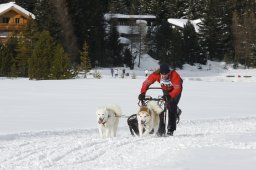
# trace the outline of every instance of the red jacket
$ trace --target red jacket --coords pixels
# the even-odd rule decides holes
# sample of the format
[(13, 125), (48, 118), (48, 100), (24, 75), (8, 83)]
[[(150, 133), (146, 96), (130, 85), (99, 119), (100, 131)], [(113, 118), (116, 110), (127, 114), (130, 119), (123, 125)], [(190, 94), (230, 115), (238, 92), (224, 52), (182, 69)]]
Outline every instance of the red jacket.
[[(171, 72), (170, 70), (169, 76), (170, 84), (167, 86), (162, 83), (161, 86), (162, 90), (166, 90), (168, 91), (170, 96), (173, 98), (177, 97), (181, 92), (182, 90), (182, 80), (179, 74), (174, 70), (172, 70)], [(161, 79), (161, 77), (160, 73), (153, 73), (148, 76), (148, 77), (143, 83), (141, 90), (141, 93), (146, 93), (146, 92), (151, 84), (152, 84), (156, 81), (160, 83)]]

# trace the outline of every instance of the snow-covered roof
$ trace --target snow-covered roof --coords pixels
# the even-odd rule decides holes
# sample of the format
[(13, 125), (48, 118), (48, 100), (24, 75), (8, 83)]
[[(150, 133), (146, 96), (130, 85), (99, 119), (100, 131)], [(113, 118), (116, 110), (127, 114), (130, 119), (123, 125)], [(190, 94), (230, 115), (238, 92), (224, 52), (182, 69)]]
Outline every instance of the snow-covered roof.
[(121, 18), (130, 19), (128, 18), (133, 19), (156, 19), (156, 16), (152, 15), (133, 15), (117, 14), (112, 14), (108, 13), (104, 15), (104, 17), (106, 20), (110, 20), (112, 18)]
[(15, 10), (17, 12), (22, 14), (26, 17), (28, 18), (30, 16), (34, 19), (35, 19), (35, 15), (23, 8), (15, 4), (15, 2), (10, 2), (8, 3), (0, 4), (0, 15), (1, 15), (11, 10)]
[[(184, 28), (184, 27), (189, 20), (187, 19), (183, 19), (169, 18), (168, 21), (169, 23), (175, 25), (179, 27)], [(190, 20), (190, 22), (194, 25), (196, 33), (197, 32), (199, 32), (199, 28), (198, 24), (201, 23), (201, 19), (197, 19), (195, 20)]]
[(119, 37), (119, 39), (118, 39), (121, 44), (130, 44), (131, 41), (127, 38), (123, 37)]
[(147, 24), (147, 21), (143, 20), (139, 19), (141, 20), (136, 20), (136, 24)]

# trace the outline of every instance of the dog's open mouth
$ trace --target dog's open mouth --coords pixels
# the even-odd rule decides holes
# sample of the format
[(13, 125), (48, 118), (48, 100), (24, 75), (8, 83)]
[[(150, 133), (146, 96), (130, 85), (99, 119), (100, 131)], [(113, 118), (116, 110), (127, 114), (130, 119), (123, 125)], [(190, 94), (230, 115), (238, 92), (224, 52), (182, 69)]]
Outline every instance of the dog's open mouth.
[(144, 126), (146, 126), (146, 121), (141, 120), (141, 124)]
[(102, 124), (103, 123), (103, 119), (101, 118), (99, 118), (98, 121), (99, 124)]

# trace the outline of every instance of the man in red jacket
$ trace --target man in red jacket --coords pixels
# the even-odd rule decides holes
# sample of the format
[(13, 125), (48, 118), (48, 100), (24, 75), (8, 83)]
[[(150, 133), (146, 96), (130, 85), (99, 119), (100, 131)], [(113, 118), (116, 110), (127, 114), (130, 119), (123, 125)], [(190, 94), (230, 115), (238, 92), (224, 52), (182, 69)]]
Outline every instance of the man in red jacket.
[[(140, 95), (138, 97), (139, 100), (143, 100), (145, 99), (145, 95), (150, 85), (154, 83), (155, 81), (159, 82), (163, 91), (163, 96), (167, 103), (168, 103), (167, 108), (169, 113), (168, 118), (169, 116), (167, 131), (167, 135), (169, 136), (173, 136), (173, 133), (176, 129), (176, 121), (177, 117), (181, 112), (182, 111), (176, 108), (180, 99), (182, 91), (182, 80), (180, 76), (175, 70), (171, 70), (169, 69), (169, 65), (165, 64), (161, 64), (163, 65), (160, 65), (160, 69), (157, 70), (148, 76), (148, 78), (144, 81), (142, 86)], [(161, 114), (160, 115), (160, 124), (158, 132), (158, 133), (161, 137), (165, 132), (164, 117), (163, 113)], [(179, 110), (180, 113), (177, 113), (177, 110)]]

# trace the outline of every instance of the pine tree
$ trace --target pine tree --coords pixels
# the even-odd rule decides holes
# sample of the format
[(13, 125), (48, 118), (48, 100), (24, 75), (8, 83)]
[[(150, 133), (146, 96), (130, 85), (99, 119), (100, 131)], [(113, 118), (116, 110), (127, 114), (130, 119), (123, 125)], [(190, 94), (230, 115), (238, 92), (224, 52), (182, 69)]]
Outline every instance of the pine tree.
[(222, 3), (221, 0), (209, 0), (206, 9), (202, 22), (202, 26), (200, 29), (200, 44), (202, 47), (204, 55), (209, 59), (214, 60), (223, 60), (226, 52), (230, 51), (230, 50), (232, 42), (230, 31), (231, 27), (230, 20), (227, 19), (227, 16), (230, 16), (230, 12), (229, 9), (224, 5), (228, 5), (226, 3)]
[(192, 20), (202, 18), (203, 16), (203, 12), (206, 5), (207, 1), (203, 0), (183, 0), (185, 5), (185, 9), (183, 9), (184, 14), (183, 14), (185, 18)]
[(256, 68), (256, 44), (255, 46), (256, 43), (256, 42), (255, 42), (252, 47), (252, 51), (250, 57), (249, 55), (250, 59), (250, 66), (254, 68)]
[(124, 52), (124, 64), (131, 69), (135, 68), (134, 67), (133, 62), (133, 57), (130, 50), (127, 48), (126, 48)]
[(5, 45), (7, 50), (7, 57), (9, 57), (11, 58), (6, 60), (11, 62), (8, 64), (6, 65), (8, 65), (8, 69), (9, 71), (7, 75), (8, 76), (13, 77), (11, 76), (16, 76), (16, 72), (15, 59), (17, 55), (16, 49), (18, 41), (19, 40), (15, 37), (17, 36), (11, 36), (13, 37), (9, 37), (8, 40)]
[(31, 50), (33, 50), (29, 48), (29, 46), (28, 42), (24, 36), (20, 36), (20, 39), (19, 39), (16, 51), (17, 51), (17, 58), (16, 56), (15, 61), (17, 76), (26, 77), (28, 76), (28, 61), (31, 56)]
[(168, 63), (174, 68), (178, 68), (176, 67), (182, 68), (182, 64), (184, 63), (183, 58), (184, 54), (183, 53), (183, 46), (182, 37), (180, 31), (175, 29), (171, 28), (170, 24), (166, 21), (164, 22), (162, 22), (160, 26), (158, 28), (156, 33), (155, 40), (156, 47), (155, 49), (156, 59), (160, 60), (160, 63)]
[(68, 8), (66, 1), (67, 0), (54, 0), (56, 1), (51, 1), (54, 6), (56, 9), (56, 13), (55, 20), (57, 21), (61, 28), (60, 36), (58, 40), (59, 43), (61, 43), (65, 51), (69, 57), (70, 57), (71, 61), (74, 65), (79, 64), (80, 60), (79, 59), (79, 48), (77, 40), (77, 37), (75, 36), (74, 29), (72, 23), (71, 17), (69, 13)]
[(175, 14), (175, 18), (185, 18), (190, 19), (185, 13), (187, 12), (189, 7), (188, 0), (177, 0), (175, 4), (173, 5), (177, 6), (173, 9), (176, 9), (174, 16)]
[(7, 47), (1, 43), (0, 44), (0, 76), (5, 76), (9, 77), (11, 74), (11, 68), (14, 62), (13, 54), (9, 51)]
[(183, 34), (184, 50), (183, 49), (184, 54), (184, 58), (185, 62), (190, 64), (192, 65), (195, 63), (199, 63), (204, 64), (203, 59), (200, 58), (200, 50), (197, 33), (196, 32), (194, 27), (190, 21), (188, 21), (186, 25), (185, 25), (183, 30)]
[(48, 31), (42, 31), (44, 32), (40, 33), (39, 38), (36, 44), (31, 57), (29, 60), (29, 78), (38, 80), (49, 79), (51, 66), (52, 66), (54, 48), (54, 42)]
[(88, 50), (91, 57), (91, 61), (93, 68), (95, 65), (100, 66), (104, 66), (105, 62), (104, 58), (105, 54), (104, 55), (105, 49), (104, 43), (105, 33), (105, 29), (104, 12), (105, 8), (101, 0), (96, 0), (90, 1), (86, 0), (66, 0), (68, 8), (69, 13), (72, 21), (72, 23), (77, 40), (80, 52), (84, 44), (85, 40), (88, 44), (89, 49)]
[(140, 2), (137, 0), (130, 0), (129, 5), (128, 3), (129, 14), (131, 15), (135, 15), (140, 13)]
[(157, 59), (164, 63), (167, 62), (167, 54), (169, 53), (169, 49), (171, 45), (170, 46), (172, 35), (172, 29), (169, 24), (170, 23), (164, 22), (159, 26), (158, 26), (155, 37), (155, 43), (156, 45), (154, 49), (155, 55), (156, 53), (155, 58)]
[(50, 73), (50, 79), (58, 79), (56, 80), (63, 79), (68, 79), (73, 77), (73, 76), (72, 72), (70, 68), (71, 64), (69, 57), (65, 54), (63, 47), (59, 44), (57, 44), (54, 51), (54, 58), (51, 66)]
[[(216, 17), (214, 17), (216, 14), (216, 8), (217, 6), (212, 3), (213, 4), (208, 4), (207, 8), (208, 7), (206, 12), (202, 21), (203, 22), (200, 28), (200, 33), (199, 31), (200, 39), (200, 44), (204, 53), (205, 56), (209, 59), (214, 60), (212, 59), (216, 57), (216, 53), (215, 42), (216, 44), (218, 38), (217, 34), (216, 36), (217, 32), (213, 30), (217, 27), (216, 24), (217, 24)], [(209, 1), (212, 2), (212, 0)]]
[(140, 3), (141, 9), (140, 13), (141, 12), (140, 14), (145, 14), (156, 15), (157, 17), (157, 13), (158, 15), (160, 9), (159, 6), (159, 2), (160, 4), (159, 0), (141, 0)]
[(36, 2), (38, 1), (36, 0), (15, 0), (15, 3), (29, 11), (32, 12), (34, 11)]
[(256, 2), (254, 1), (236, 1), (235, 4), (236, 4), (235, 9), (233, 12), (232, 23), (232, 31), (234, 38), (234, 59), (235, 65), (239, 64), (240, 63), (246, 66), (246, 67), (250, 67), (254, 62), (255, 38), (256, 38), (255, 34), (256, 28), (255, 20), (256, 22), (256, 16), (254, 12), (253, 12), (256, 8)]
[(16, 49), (17, 55), (15, 59), (15, 64), (16, 68), (17, 76), (26, 77), (28, 77), (28, 61), (31, 57), (32, 53), (32, 51), (34, 48), (35, 44), (38, 39), (39, 35), (38, 28), (36, 22), (32, 19), (30, 18), (25, 28), (19, 35), (18, 43)]
[(119, 41), (119, 34), (116, 27), (115, 23), (113, 23), (110, 27), (109, 35), (108, 36), (107, 40), (106, 55), (107, 59), (105, 60), (108, 62), (112, 62), (108, 64), (111, 64), (113, 66), (122, 66), (123, 62), (122, 53), (122, 46)]
[(168, 18), (173, 18), (177, 17), (175, 16), (177, 11), (175, 3), (177, 2), (175, 1), (161, 0), (163, 1), (159, 1), (158, 4), (159, 7), (156, 16), (157, 14), (157, 18), (161, 21), (159, 22), (163, 22), (167, 21)]
[(29, 45), (30, 43), (30, 48), (33, 49), (37, 40), (38, 40), (39, 34), (40, 34), (38, 26), (35, 20), (30, 17), (28, 20), (27, 24), (21, 34), (22, 34), (21, 36), (25, 38), (27, 41)]
[(83, 71), (84, 71), (85, 75), (84, 77), (86, 77), (86, 73), (90, 71), (88, 70), (92, 70), (90, 69), (92, 68), (90, 58), (88, 52), (88, 47), (86, 41), (83, 46), (83, 48), (81, 52), (80, 53), (80, 58), (81, 62), (80, 65), (80, 70)]
[(154, 8), (152, 6), (154, 0), (141, 0), (140, 3), (140, 14), (145, 14), (143, 15), (147, 14), (151, 14), (151, 16), (154, 12)]
[(184, 54), (183, 47), (183, 43), (181, 33), (179, 30), (175, 30), (175, 29), (172, 31), (171, 38), (170, 42), (171, 41), (169, 49), (167, 55), (167, 60), (170, 65), (174, 68), (182, 68), (182, 66), (184, 63), (183, 58)]
[(228, 57), (229, 58), (234, 58), (234, 37), (232, 31), (232, 17), (233, 7), (231, 6), (234, 4), (230, 1), (225, 1), (220, 4), (222, 17), (221, 18), (222, 26), (220, 30), (221, 34), (220, 39), (221, 37), (221, 42), (223, 45), (222, 55), (220, 58), (220, 60), (222, 60)]
[(111, 2), (109, 4), (109, 11), (110, 13), (123, 14), (128, 14), (129, 12), (126, 4), (124, 0), (111, 0)]
[(52, 37), (57, 41), (57, 40), (61, 40), (61, 29), (60, 25), (56, 19), (57, 14), (56, 9), (52, 0), (40, 0), (36, 2), (35, 7), (34, 14), (36, 17), (36, 19), (35, 19), (38, 25), (39, 30), (41, 31), (45, 30), (49, 31)]
[(145, 39), (145, 44), (146, 52), (154, 58), (155, 54), (154, 56), (155, 41), (154, 40), (155, 34), (154, 30), (155, 26), (148, 26), (147, 31), (147, 33)]

